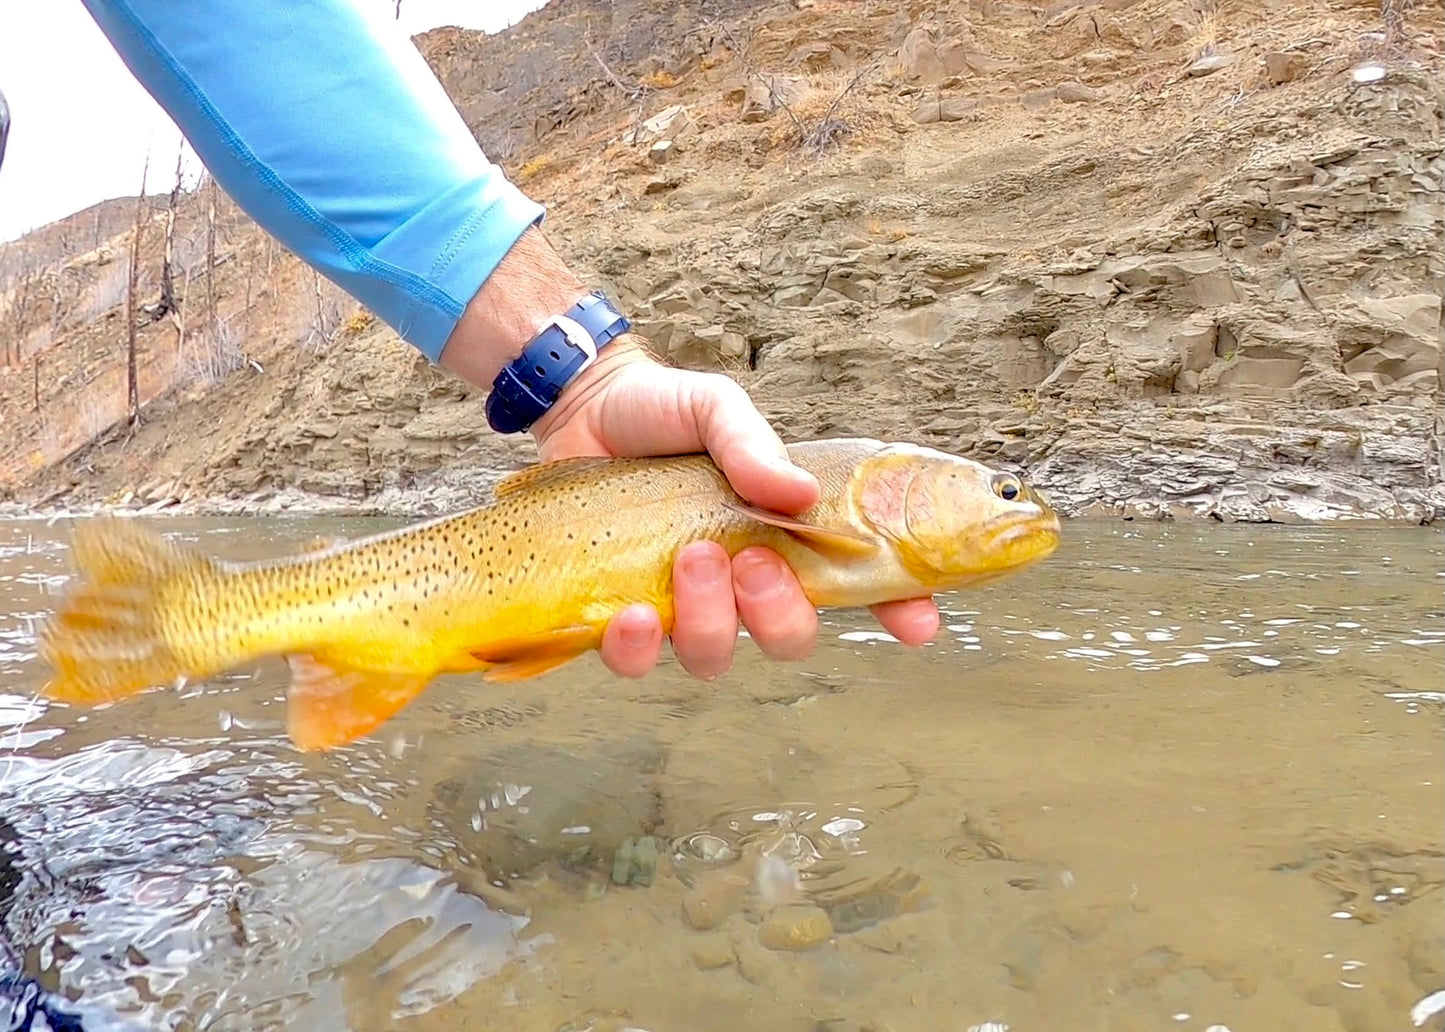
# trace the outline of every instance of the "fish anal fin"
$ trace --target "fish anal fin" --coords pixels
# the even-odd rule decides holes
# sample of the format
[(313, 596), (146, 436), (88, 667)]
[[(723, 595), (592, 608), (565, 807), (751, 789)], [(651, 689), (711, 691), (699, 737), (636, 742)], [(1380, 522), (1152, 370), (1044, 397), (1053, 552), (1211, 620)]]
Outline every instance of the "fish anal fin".
[(735, 501), (725, 501), (724, 505), (736, 512), (749, 518), (784, 530), (818, 552), (846, 559), (860, 559), (875, 555), (880, 546), (879, 542), (864, 533), (846, 528), (827, 527), (807, 522), (801, 519)]
[(493, 488), (493, 495), (499, 498), (526, 488), (540, 488), (557, 482), (589, 468), (607, 464), (611, 459), (595, 456), (574, 456), (544, 462), (521, 469), (504, 476)]
[(474, 657), (489, 665), (483, 676), (485, 680), (496, 682), (518, 681), (538, 676), (565, 664), (600, 645), (602, 635), (598, 628), (587, 625), (575, 625), (542, 632), (535, 635), (495, 641), (469, 650)]
[(291, 676), (288, 698), (288, 731), (293, 742), (304, 751), (328, 750), (351, 742), (374, 730), (398, 712), (427, 686), (430, 677), (412, 672), (363, 669), (330, 662), (309, 654), (293, 654), (286, 657)]

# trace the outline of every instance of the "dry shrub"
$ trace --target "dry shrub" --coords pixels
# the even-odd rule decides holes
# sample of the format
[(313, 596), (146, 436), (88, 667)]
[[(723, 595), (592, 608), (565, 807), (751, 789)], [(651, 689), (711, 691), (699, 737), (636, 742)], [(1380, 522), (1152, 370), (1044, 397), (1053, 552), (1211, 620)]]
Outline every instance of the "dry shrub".
[(884, 124), (884, 120), (862, 94), (870, 68), (854, 71), (834, 70), (808, 75), (802, 96), (794, 102), (784, 103), (780, 97), (781, 118), (774, 118), (770, 142), (775, 147), (796, 147), (818, 155), (845, 139), (869, 136)]
[(71, 312), (72, 321), (86, 324), (123, 304), (128, 283), (128, 267), (126, 261), (114, 260), (104, 266), (104, 270), (84, 292), (79, 303)]
[(305, 274), (311, 288), (297, 291), (294, 301), (292, 331), (300, 346), (314, 354), (325, 350), (337, 337), (343, 321), (342, 311), (355, 305), (354, 299), (342, 289), (309, 267)]
[(214, 330), (190, 335), (186, 340), (179, 358), (182, 375), (188, 382), (207, 385), (218, 382), (243, 365), (246, 359), (240, 343), (240, 334), (227, 319), (218, 319)]

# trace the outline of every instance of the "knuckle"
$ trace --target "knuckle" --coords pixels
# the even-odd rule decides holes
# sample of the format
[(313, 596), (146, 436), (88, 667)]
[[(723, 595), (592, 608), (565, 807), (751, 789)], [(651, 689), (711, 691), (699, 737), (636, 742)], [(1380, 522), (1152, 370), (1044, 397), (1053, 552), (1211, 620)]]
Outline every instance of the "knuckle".
[(709, 676), (721, 673), (730, 667), (733, 658), (738, 624), (735, 616), (724, 613), (713, 613), (701, 618), (695, 618), (685, 622), (680, 619), (673, 633), (673, 647), (677, 660), (688, 672), (697, 676)]
[(784, 607), (774, 606), (744, 619), (744, 624), (762, 651), (772, 658), (785, 659), (802, 658), (811, 653), (816, 642), (818, 623), (817, 612), (803, 599), (800, 604), (792, 603)]

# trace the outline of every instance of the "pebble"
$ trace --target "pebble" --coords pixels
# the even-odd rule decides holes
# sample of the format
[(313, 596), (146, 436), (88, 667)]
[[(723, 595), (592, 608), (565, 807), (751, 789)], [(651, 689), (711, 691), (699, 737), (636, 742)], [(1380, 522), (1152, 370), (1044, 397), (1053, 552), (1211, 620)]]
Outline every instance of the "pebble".
[(1199, 77), (1208, 75), (1230, 66), (1236, 62), (1235, 54), (1224, 52), (1205, 55), (1194, 61), (1186, 70), (1186, 74), (1191, 77)]
[(781, 907), (771, 912), (758, 927), (757, 940), (768, 949), (801, 951), (813, 948), (828, 940), (833, 934), (834, 929), (826, 912), (817, 906), (802, 904), (794, 904)]
[(706, 930), (714, 928), (737, 910), (747, 889), (747, 880), (736, 872), (718, 870), (702, 872), (683, 896), (682, 906), (686, 921), (694, 930)]
[(706, 971), (718, 969), (732, 965), (737, 960), (731, 945), (725, 941), (710, 941), (705, 943), (694, 946), (692, 953), (694, 965), (700, 970)]
[(631, 885), (650, 886), (656, 873), (657, 858), (661, 847), (658, 840), (652, 836), (642, 836), (635, 839), (628, 837), (615, 854), (611, 872), (611, 880), (618, 885)]
[(1285, 83), (1302, 77), (1309, 70), (1309, 59), (1305, 54), (1296, 52), (1269, 52), (1264, 55), (1267, 75), (1270, 81), (1276, 85)]

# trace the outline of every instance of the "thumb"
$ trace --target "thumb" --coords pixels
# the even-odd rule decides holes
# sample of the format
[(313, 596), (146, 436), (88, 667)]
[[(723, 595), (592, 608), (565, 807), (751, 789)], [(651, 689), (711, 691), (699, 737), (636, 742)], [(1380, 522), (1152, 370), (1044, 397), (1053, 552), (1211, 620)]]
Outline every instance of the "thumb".
[(691, 404), (702, 444), (740, 496), (752, 504), (779, 512), (792, 514), (805, 510), (816, 502), (820, 493), (818, 482), (812, 474), (792, 462), (782, 441), (740, 385), (726, 376), (711, 376), (694, 381)]

